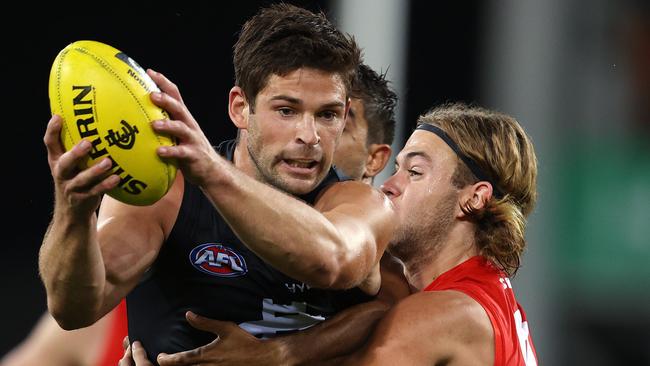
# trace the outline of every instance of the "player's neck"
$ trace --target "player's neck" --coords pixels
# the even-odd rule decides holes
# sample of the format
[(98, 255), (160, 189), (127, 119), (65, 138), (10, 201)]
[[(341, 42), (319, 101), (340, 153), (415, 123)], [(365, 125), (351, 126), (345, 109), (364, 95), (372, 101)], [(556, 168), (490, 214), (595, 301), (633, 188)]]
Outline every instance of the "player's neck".
[(248, 151), (247, 142), (247, 135), (246, 131), (240, 130), (240, 134), (234, 152), (233, 163), (236, 167), (247, 175), (257, 180), (257, 171), (256, 167), (251, 158)]
[(474, 234), (475, 226), (467, 222), (458, 222), (450, 231), (444, 243), (439, 246), (439, 251), (425, 261), (421, 261), (418, 263), (405, 263), (407, 278), (412, 287), (420, 291), (442, 274), (468, 259), (479, 254), (474, 241)]

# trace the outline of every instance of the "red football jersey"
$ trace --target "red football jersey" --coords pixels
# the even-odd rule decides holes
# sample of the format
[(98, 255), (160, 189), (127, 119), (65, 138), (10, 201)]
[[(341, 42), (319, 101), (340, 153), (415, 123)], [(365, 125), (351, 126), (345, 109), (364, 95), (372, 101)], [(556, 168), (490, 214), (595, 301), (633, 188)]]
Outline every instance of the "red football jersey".
[(424, 291), (431, 291), (454, 290), (462, 292), (471, 297), (483, 307), (489, 317), (493, 327), (495, 340), (495, 365), (520, 366), (537, 366), (537, 358), (524, 311), (515, 298), (510, 281), (506, 275), (483, 256), (475, 256), (460, 264), (436, 278)]

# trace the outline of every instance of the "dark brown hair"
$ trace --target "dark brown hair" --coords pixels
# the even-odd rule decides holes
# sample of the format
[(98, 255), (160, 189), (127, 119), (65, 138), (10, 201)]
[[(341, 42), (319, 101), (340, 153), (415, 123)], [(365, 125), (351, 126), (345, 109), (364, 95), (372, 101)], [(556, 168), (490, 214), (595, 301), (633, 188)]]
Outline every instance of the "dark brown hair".
[(346, 86), (346, 91), (350, 91), (353, 78), (362, 55), (353, 38), (342, 33), (328, 21), (323, 13), (315, 13), (293, 5), (281, 3), (271, 5), (262, 9), (244, 24), (234, 48), (233, 61), (235, 72), (235, 84), (241, 88), (253, 108), (256, 96), (265, 86), (270, 76), (274, 74), (283, 76), (299, 68), (304, 67), (340, 74)]
[(394, 136), (395, 124), (395, 111), (397, 100), (397, 94), (390, 88), (386, 79), (386, 74), (379, 74), (365, 64), (360, 64), (358, 68), (353, 88), (352, 96), (361, 100), (364, 106), (364, 116), (368, 123), (368, 129), (367, 144), (392, 144)]

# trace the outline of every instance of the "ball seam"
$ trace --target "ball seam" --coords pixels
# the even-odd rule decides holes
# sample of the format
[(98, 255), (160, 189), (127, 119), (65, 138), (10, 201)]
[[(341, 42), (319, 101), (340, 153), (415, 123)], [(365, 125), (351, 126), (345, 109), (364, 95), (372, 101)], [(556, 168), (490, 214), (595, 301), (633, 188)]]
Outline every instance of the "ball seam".
[(64, 112), (63, 107), (61, 93), (61, 66), (63, 62), (64, 57), (70, 52), (66, 50), (67, 51), (62, 51), (57, 64), (57, 78), (56, 82), (57, 86), (57, 102), (59, 105), (61, 116), (60, 116), (63, 120), (62, 130), (64, 134), (70, 141), (70, 147), (74, 146), (74, 141), (69, 130), (70, 127), (67, 125), (64, 115), (63, 117)]
[[(86, 54), (92, 58), (103, 68), (116, 77), (116, 78), (123, 86), (129, 93), (138, 105), (141, 111), (146, 117), (150, 122), (151, 118), (146, 111), (141, 103), (129, 87), (124, 81), (103, 58), (93, 53), (89, 50), (81, 46), (78, 46), (74, 49), (80, 52)], [(165, 173), (167, 184), (166, 190), (169, 189), (170, 184), (169, 179), (170, 173), (168, 163), (164, 164)], [(159, 146), (163, 146), (160, 140), (158, 135), (154, 133), (157, 143), (158, 141)]]

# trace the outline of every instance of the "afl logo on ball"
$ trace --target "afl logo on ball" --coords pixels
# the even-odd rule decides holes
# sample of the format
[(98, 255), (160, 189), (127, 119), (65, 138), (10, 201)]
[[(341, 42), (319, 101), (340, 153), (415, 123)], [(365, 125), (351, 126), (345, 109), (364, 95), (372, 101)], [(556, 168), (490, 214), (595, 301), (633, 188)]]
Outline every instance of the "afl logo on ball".
[(247, 273), (247, 267), (243, 257), (230, 248), (219, 244), (211, 243), (206, 243), (195, 247), (191, 252), (189, 258), (192, 265), (200, 271), (214, 276), (223, 277), (234, 277), (241, 276)]

